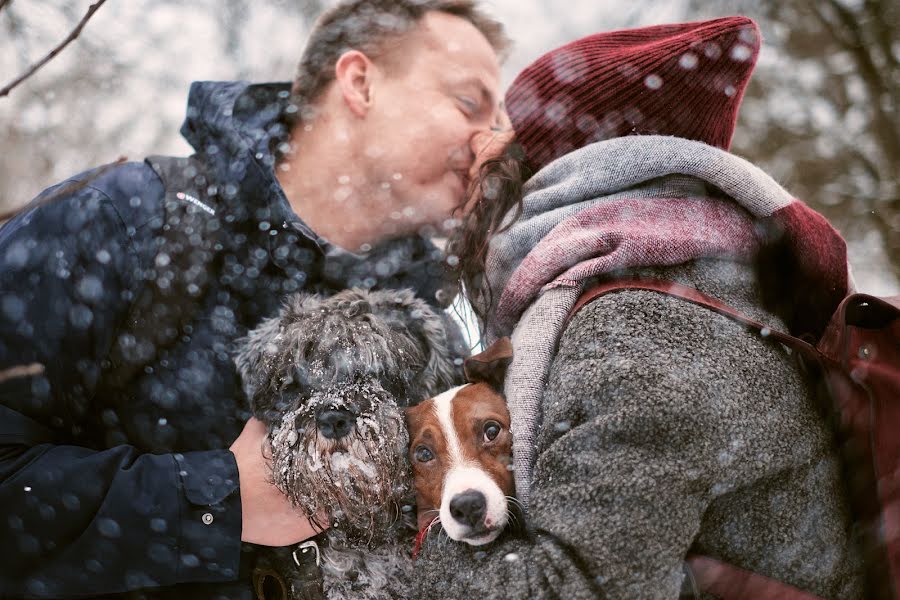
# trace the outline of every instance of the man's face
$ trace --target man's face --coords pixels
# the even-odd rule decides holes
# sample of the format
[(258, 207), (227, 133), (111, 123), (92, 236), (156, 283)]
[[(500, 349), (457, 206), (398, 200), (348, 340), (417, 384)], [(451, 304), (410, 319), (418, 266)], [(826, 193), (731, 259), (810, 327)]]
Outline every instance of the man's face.
[(425, 225), (441, 226), (465, 197), (473, 169), (479, 161), (479, 154), (489, 148), (496, 154), (497, 143), (491, 144), (492, 129), (507, 124), (499, 102), (499, 62), (489, 43), (474, 26), (459, 17), (437, 12), (427, 14), (401, 48), (403, 64), (377, 70), (373, 87), (373, 105), (367, 117), (364, 154), (368, 163), (367, 176), (384, 191), (385, 219), (396, 223), (398, 233), (410, 233)]

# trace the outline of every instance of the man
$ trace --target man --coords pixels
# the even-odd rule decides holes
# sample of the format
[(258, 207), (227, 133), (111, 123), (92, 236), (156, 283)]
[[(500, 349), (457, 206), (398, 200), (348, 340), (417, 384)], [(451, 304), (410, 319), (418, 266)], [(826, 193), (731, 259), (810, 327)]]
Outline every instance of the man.
[[(241, 542), (280, 546), (302, 541), (316, 532), (268, 481), (268, 467), (261, 453), (265, 429), (244, 410), (240, 384), (229, 354), (235, 340), (276, 310), (285, 294), (301, 290), (331, 292), (350, 285), (411, 286), (433, 303), (440, 288), (439, 255), (421, 234), (435, 233), (463, 202), (476, 155), (500, 121), (498, 54), (508, 46), (501, 25), (485, 16), (471, 0), (353, 1), (341, 4), (322, 16), (312, 33), (293, 84), (195, 83), (182, 132), (198, 153), (171, 178), (159, 159), (100, 168), (51, 188), (0, 231), (0, 420), (3, 424), (0, 452), (0, 534), (7, 550), (0, 571), (0, 596), (79, 597), (141, 591), (144, 597), (249, 597), (250, 552), (243, 561)], [(171, 218), (167, 204), (188, 203), (213, 216), (199, 228)], [(190, 189), (171, 189), (173, 179), (188, 183)]]

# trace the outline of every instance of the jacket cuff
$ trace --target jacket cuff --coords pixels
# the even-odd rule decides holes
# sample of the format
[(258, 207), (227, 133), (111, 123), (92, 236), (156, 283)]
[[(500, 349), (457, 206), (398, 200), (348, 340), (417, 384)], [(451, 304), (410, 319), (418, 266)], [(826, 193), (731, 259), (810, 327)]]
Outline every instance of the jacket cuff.
[(181, 532), (178, 544), (178, 581), (208, 582), (233, 580), (238, 576), (241, 548), (242, 512), (237, 465), (233, 454), (228, 450), (215, 450), (174, 454), (178, 472), (178, 479), (182, 497), (180, 512)]

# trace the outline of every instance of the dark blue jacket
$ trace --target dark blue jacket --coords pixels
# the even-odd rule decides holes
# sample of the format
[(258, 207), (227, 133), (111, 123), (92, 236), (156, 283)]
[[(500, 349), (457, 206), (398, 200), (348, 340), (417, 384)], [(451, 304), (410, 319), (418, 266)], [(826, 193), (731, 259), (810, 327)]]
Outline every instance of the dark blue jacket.
[[(234, 456), (227, 450), (249, 415), (231, 356), (235, 340), (276, 310), (287, 292), (332, 291), (349, 284), (416, 287), (422, 297), (434, 298), (439, 278), (437, 250), (423, 240), (406, 241), (399, 264), (394, 253), (377, 265), (350, 257), (326, 259), (328, 246), (294, 215), (274, 175), (271, 147), (285, 131), (281, 119), (287, 84), (194, 83), (182, 133), (209, 166), (225, 216), (223, 241), (210, 267), (215, 272), (200, 299), (183, 298), (197, 312), (180, 340), (145, 357), (146, 365), (126, 385), (113, 388), (107, 381), (111, 345), (126, 332), (130, 307), (153, 275), (163, 218), (163, 184), (146, 163), (129, 163), (82, 174), (42, 193), (52, 201), (22, 213), (0, 229), (0, 400), (7, 438), (0, 437), (0, 541), (0, 597), (96, 597), (141, 589), (137, 597), (250, 597), (247, 573), (253, 552), (242, 550), (239, 481)], [(21, 443), (30, 423), (51, 431), (52, 443)]]

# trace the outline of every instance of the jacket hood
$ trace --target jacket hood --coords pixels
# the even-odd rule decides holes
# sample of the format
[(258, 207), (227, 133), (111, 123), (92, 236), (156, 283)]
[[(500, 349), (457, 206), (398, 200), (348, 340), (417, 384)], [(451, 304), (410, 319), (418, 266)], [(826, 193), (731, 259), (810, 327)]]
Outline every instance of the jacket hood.
[(313, 240), (319, 239), (292, 210), (275, 175), (275, 146), (290, 133), (284, 117), (289, 107), (290, 84), (286, 82), (252, 84), (243, 81), (223, 82), (204, 81), (193, 83), (190, 88), (186, 117), (180, 132), (211, 170), (213, 178), (219, 187), (218, 195), (235, 221), (250, 221), (255, 227), (256, 221), (267, 220), (277, 227), (292, 226)]
[(198, 153), (211, 158), (214, 162), (223, 164), (249, 153), (253, 158), (270, 167), (274, 166), (274, 157), (269, 149), (271, 141), (286, 136), (288, 132), (282, 118), (288, 106), (290, 84), (286, 82), (252, 84), (242, 81), (221, 82), (201, 81), (192, 84), (189, 92), (186, 117), (181, 129), (182, 135)]

